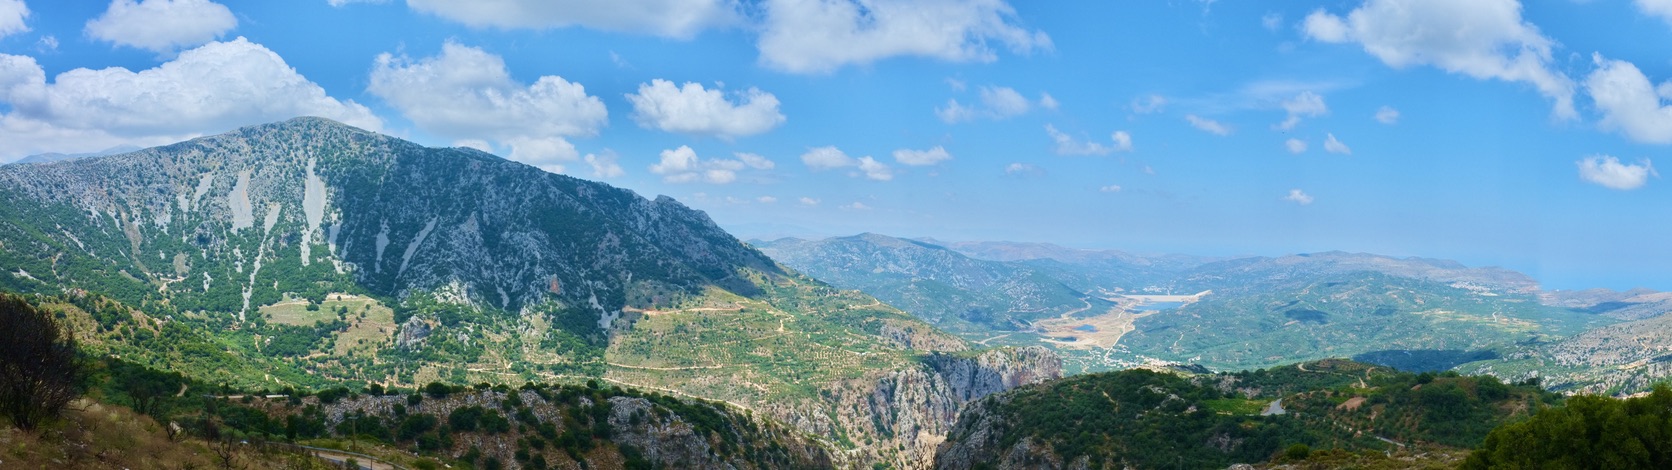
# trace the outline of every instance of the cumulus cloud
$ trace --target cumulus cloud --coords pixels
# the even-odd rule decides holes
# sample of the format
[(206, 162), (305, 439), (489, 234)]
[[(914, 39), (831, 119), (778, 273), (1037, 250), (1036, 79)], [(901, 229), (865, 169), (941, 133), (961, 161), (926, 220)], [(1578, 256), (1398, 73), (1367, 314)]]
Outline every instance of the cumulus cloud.
[(836, 147), (832, 146), (826, 146), (811, 149), (800, 157), (805, 165), (814, 170), (826, 170), (852, 166), (856, 164), (855, 160), (850, 157)]
[(1608, 60), (1598, 54), (1593, 56), (1598, 68), (1589, 75), (1585, 82), (1585, 88), (1603, 115), (1601, 125), (1605, 128), (1617, 130), (1634, 140), (1640, 142), (1664, 144), (1672, 143), (1672, 106), (1664, 105), (1664, 100), (1672, 100), (1672, 81), (1666, 81), (1656, 86), (1632, 63), (1619, 60)]
[(1492, 79), (1530, 84), (1554, 102), (1553, 115), (1565, 119), (1577, 118), (1573, 103), (1574, 82), (1554, 67), (1551, 53), (1554, 41), (1542, 35), (1535, 26), (1522, 19), (1520, 2), (1513, 0), (1369, 0), (1343, 17), (1317, 10), (1306, 17), (1302, 26), (1306, 35), (1318, 41), (1335, 43), (1354, 42), (1389, 66), (1399, 68), (1417, 65), (1429, 65), (1479, 79)]
[(1389, 106), (1381, 106), (1374, 115), (1375, 120), (1383, 124), (1392, 125), (1397, 123), (1400, 118), (1400, 112), (1396, 109)]
[(22, 0), (0, 0), (0, 38), (15, 34), (29, 31), (25, 21), (31, 13)]
[[(935, 109), (937, 117), (949, 124), (970, 121), (982, 118), (996, 120), (1000, 120), (1025, 114), (1030, 111), (1034, 103), (1017, 91), (1008, 87), (982, 86), (979, 91), (979, 101), (966, 106), (955, 99), (949, 99), (946, 105)], [(1044, 93), (1039, 106), (1054, 110), (1059, 104), (1049, 95)]]
[(1118, 185), (1106, 185), (1108, 186), (1103, 186), (1099, 188), (1099, 192), (1118, 192), (1122, 191), (1122, 187)]
[(625, 175), (625, 170), (618, 164), (618, 157), (613, 151), (606, 151), (600, 154), (588, 154), (584, 157), (584, 161), (591, 167), (593, 177), (602, 179), (615, 178), (620, 177)]
[(827, 146), (810, 149), (800, 157), (803, 163), (812, 170), (817, 171), (846, 168), (856, 169), (848, 174), (854, 177), (863, 177), (877, 181), (890, 181), (894, 176), (892, 168), (870, 156), (854, 158), (834, 146)]
[(367, 90), (382, 99), (424, 131), (444, 138), (490, 140), (511, 148), (511, 159), (543, 167), (577, 159), (578, 155), (564, 137), (595, 135), (607, 121), (607, 111), (601, 100), (587, 94), (583, 86), (556, 76), (543, 76), (528, 86), (512, 79), (502, 59), (497, 55), (449, 41), (444, 44), (440, 56), (417, 59), (385, 53), (376, 58)]
[(10, 112), (0, 117), (0, 132), (6, 143), (0, 146), (0, 159), (44, 152), (90, 152), (125, 144), (143, 146), (159, 145), (241, 126), (282, 120), (301, 115), (321, 116), (375, 131), (382, 129), (382, 121), (362, 104), (328, 97), (324, 89), (296, 72), (279, 55), (261, 45), (239, 38), (226, 42), (214, 42), (183, 52), (171, 61), (137, 72), (117, 67), (98, 70), (76, 69), (61, 73), (49, 82), (41, 66), (32, 57), (0, 54), (0, 101), (10, 107)]
[(1286, 149), (1293, 154), (1300, 154), (1305, 152), (1308, 148), (1307, 142), (1295, 138), (1291, 138), (1286, 140), (1284, 144)]
[(635, 109), (634, 120), (642, 127), (687, 134), (709, 135), (728, 138), (760, 134), (781, 124), (787, 119), (779, 111), (779, 101), (774, 95), (754, 88), (735, 94), (736, 102), (730, 100), (718, 89), (705, 89), (702, 85), (690, 82), (678, 87), (668, 80), (656, 79), (648, 84), (640, 84), (637, 93), (625, 95)]
[(1310, 205), (1314, 200), (1313, 196), (1306, 193), (1300, 189), (1291, 189), (1287, 195), (1281, 199), (1303, 205)]
[(845, 210), (860, 211), (869, 210), (873, 209), (870, 206), (866, 205), (861, 202), (856, 201), (849, 204), (843, 205), (838, 208)]
[(800, 204), (808, 206), (814, 206), (818, 205), (821, 201), (820, 200), (808, 197), (800, 197), (798, 201)]
[(1060, 155), (1105, 155), (1115, 151), (1129, 151), (1133, 148), (1130, 134), (1125, 131), (1116, 131), (1111, 134), (1110, 138), (1113, 144), (1106, 144), (1094, 141), (1081, 141), (1068, 134), (1056, 129), (1053, 125), (1047, 124), (1045, 130), (1055, 143), (1055, 152)]
[(761, 196), (756, 198), (756, 201), (763, 204), (772, 204), (777, 202), (779, 200), (775, 197), (771, 196)]
[(1134, 114), (1151, 114), (1163, 111), (1168, 101), (1164, 96), (1152, 94), (1134, 99), (1129, 106)]
[(676, 149), (661, 151), (659, 162), (650, 166), (649, 170), (654, 174), (663, 176), (664, 181), (672, 183), (701, 182), (713, 184), (726, 184), (734, 182), (738, 179), (738, 173), (747, 169), (770, 169), (775, 165), (769, 160), (754, 154), (738, 153), (736, 159), (702, 159), (689, 146), (681, 146)]
[(1593, 155), (1576, 162), (1578, 167), (1579, 175), (1582, 180), (1616, 190), (1630, 190), (1638, 188), (1644, 185), (1650, 176), (1659, 176), (1649, 160), (1645, 159), (1636, 164), (1622, 164), (1616, 157), (1605, 155)]
[(1286, 99), (1279, 104), (1287, 113), (1287, 118), (1276, 126), (1279, 129), (1287, 131), (1297, 126), (1304, 117), (1316, 117), (1327, 113), (1328, 109), (1322, 97), (1310, 91), (1303, 91), (1292, 98)]
[(1351, 155), (1351, 149), (1339, 140), (1331, 133), (1326, 135), (1326, 139), (1323, 146), (1326, 152), (1348, 155)]
[(1229, 126), (1214, 120), (1203, 118), (1193, 114), (1185, 116), (1186, 121), (1196, 128), (1203, 131), (1222, 136), (1228, 135), (1233, 131)]
[(893, 179), (893, 173), (891, 168), (869, 156), (863, 156), (858, 161), (858, 169), (863, 173), (866, 178), (878, 181), (887, 181)]
[(936, 146), (926, 150), (900, 149), (893, 151), (893, 156), (896, 161), (904, 165), (913, 166), (925, 166), (934, 165), (952, 159), (952, 156), (941, 146)]
[(85, 32), (92, 38), (160, 53), (169, 53), (184, 47), (192, 47), (216, 40), (237, 26), (237, 20), (227, 7), (207, 0), (113, 0), (105, 12), (85, 25)]
[(510, 29), (544, 29), (576, 26), (599, 30), (653, 35), (676, 38), (689, 38), (706, 29), (734, 24), (740, 17), (734, 1), (726, 0), (619, 0), (604, 2), (581, 0), (495, 0), (473, 1), (441, 0), (406, 0), (410, 8), (473, 27), (486, 27)]
[(886, 58), (908, 56), (932, 58), (952, 62), (992, 62), (998, 58), (992, 46), (1002, 45), (1017, 55), (1052, 49), (1051, 41), (1044, 32), (1029, 30), (1017, 24), (1015, 10), (1004, 0), (766, 0), (764, 4), (764, 22), (758, 44), (761, 62), (767, 67), (793, 73), (828, 73), (847, 65), (864, 65)]

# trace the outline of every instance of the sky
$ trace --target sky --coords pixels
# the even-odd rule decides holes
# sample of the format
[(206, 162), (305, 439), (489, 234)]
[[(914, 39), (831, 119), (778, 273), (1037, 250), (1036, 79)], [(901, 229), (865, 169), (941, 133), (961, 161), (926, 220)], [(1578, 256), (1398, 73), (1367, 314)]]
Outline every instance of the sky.
[(1551, 289), (1672, 287), (1672, 194), (1653, 163), (1672, 146), (1672, 6), (1672, 0), (1393, 0), (1307, 1), (705, 0), (303, 0), (287, 1), (133, 0), (0, 0), (0, 162), (44, 152), (91, 152), (123, 145), (158, 145), (302, 115), (321, 116), (433, 146), (470, 146), (551, 171), (628, 188), (648, 197), (666, 194), (703, 211), (743, 239), (866, 233), (943, 239), (1051, 242), (1071, 247), (1212, 255), (1269, 255), (1336, 250), (1452, 259), (1525, 271)]

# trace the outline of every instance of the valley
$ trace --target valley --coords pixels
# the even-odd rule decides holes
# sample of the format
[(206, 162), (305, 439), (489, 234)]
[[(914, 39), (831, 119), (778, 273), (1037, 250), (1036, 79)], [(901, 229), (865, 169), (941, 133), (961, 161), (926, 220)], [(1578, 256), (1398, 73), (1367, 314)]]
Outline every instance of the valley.
[[(1196, 384), (1294, 367), (1301, 376), (1256, 379), (1283, 389), (1331, 374), (1349, 376), (1357, 391), (1207, 393), (1198, 404), (1246, 421), (1279, 402), (1286, 413), (1321, 406), (1307, 397), (1378, 390), (1379, 370), (1457, 371), (1569, 392), (1636, 393), (1672, 373), (1658, 348), (1668, 303), (1661, 292), (1546, 292), (1520, 273), (1433, 260), (1331, 252), (1270, 258), (1145, 256), (1001, 242), (951, 243), (867, 234), (821, 240), (737, 241), (705, 216), (669, 198), (645, 199), (610, 186), (549, 174), (468, 149), (432, 149), (315, 118), (301, 118), (162, 147), (107, 156), (0, 167), (1, 288), (23, 294), (70, 325), (89, 354), (189, 378), (178, 390), (219, 389), (222, 397), (298, 396), (338, 389), (373, 396), (472, 385), (480, 394), (468, 404), (510, 400), (505, 387), (602, 385), (618, 396), (696, 403), (770, 429), (773, 437), (737, 434), (756, 449), (723, 465), (945, 468), (948, 452), (992, 458), (1073, 462), (1084, 453), (968, 447), (969, 405), (1001, 394), (1139, 370), (1179, 375)], [(1409, 434), (1339, 437), (1287, 421), (1279, 435), (1340, 449), (1376, 449)], [(546, 461), (609, 463), (656, 447), (642, 443), (595, 455), (572, 439), (567, 458), (544, 453)], [(466, 462), (467, 446), (392, 439), (442, 458)], [(394, 426), (408, 418), (389, 405), (401, 399), (355, 398), (356, 408), (387, 410), (376, 421)], [(497, 461), (519, 468), (540, 467), (494, 438)], [(307, 419), (311, 410), (255, 404), (274, 419)], [(357, 436), (331, 411), (319, 438)], [(1276, 443), (1221, 454), (1255, 462)], [(694, 456), (657, 450), (646, 457), (669, 465)], [(1337, 405), (1348, 411), (1380, 404), (1352, 395)], [(1463, 441), (1449, 441), (1443, 452), (1465, 449), (1480, 436)], [(698, 437), (686, 449), (730, 444)], [(601, 446), (627, 439), (597, 434)], [(536, 428), (556, 421), (528, 417)]]

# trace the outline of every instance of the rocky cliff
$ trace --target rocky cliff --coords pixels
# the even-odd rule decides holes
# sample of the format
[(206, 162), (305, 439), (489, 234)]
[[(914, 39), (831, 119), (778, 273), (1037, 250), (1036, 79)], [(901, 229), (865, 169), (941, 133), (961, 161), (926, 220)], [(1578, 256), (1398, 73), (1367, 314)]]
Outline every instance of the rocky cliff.
[(992, 394), (1061, 377), (1061, 360), (1045, 348), (1030, 347), (989, 351), (973, 355), (936, 354), (926, 358), (922, 367), (874, 374), (863, 379), (841, 384), (829, 391), (830, 400), (838, 405), (833, 416), (836, 428), (852, 431), (846, 438), (856, 441), (857, 446), (851, 453), (856, 461), (886, 462), (898, 468), (927, 468), (932, 461), (936, 447), (945, 439), (967, 404)]

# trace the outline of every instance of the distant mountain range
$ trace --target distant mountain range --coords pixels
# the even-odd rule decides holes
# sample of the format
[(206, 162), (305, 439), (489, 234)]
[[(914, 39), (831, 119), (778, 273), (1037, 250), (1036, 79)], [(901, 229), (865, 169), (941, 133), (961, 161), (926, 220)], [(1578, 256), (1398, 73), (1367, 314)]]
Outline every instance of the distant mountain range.
[(7, 164), (47, 163), (118, 154), (131, 152), (141, 150), (140, 147), (129, 145), (122, 145), (96, 152), (68, 154), (56, 153), (47, 153), (30, 155)]
[(1545, 291), (1529, 276), (1503, 268), (1466, 266), (1454, 261), (1333, 252), (1267, 257), (1209, 258), (1184, 255), (1138, 255), (1117, 251), (1082, 250), (1041, 243), (955, 242), (865, 234), (816, 240), (786, 239), (750, 242), (778, 261), (844, 288), (862, 290), (979, 344), (1047, 346), (1064, 355), (1070, 371), (1095, 371), (1158, 363), (1199, 364), (1221, 370), (1249, 369), (1333, 357), (1351, 357), (1412, 370), (1466, 369), (1498, 373), (1516, 381), (1557, 369), (1527, 365), (1527, 358), (1552, 358), (1578, 346), (1557, 346), (1579, 340), (1639, 352), (1567, 368), (1547, 384), (1599, 391), (1637, 390), (1654, 378), (1672, 375), (1658, 366), (1617, 369), (1668, 354), (1633, 346), (1647, 332), (1672, 332), (1651, 322), (1672, 309), (1672, 293), (1638, 290)]

